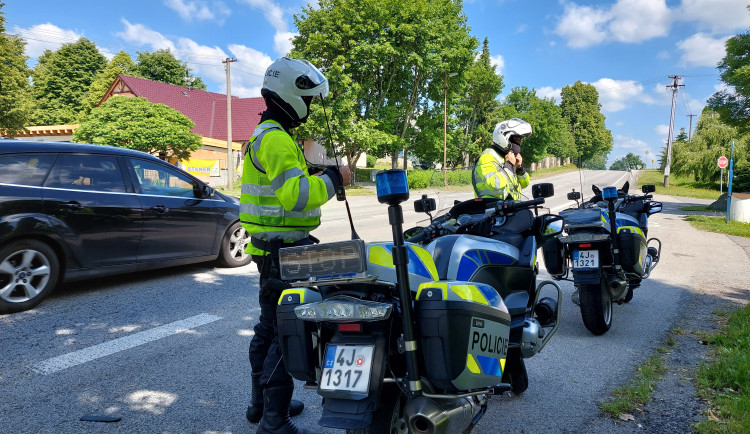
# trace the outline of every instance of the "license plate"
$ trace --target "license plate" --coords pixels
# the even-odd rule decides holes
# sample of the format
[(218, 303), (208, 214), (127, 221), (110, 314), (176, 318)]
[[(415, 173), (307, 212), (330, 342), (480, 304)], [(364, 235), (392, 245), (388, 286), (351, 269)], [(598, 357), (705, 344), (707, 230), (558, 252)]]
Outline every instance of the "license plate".
[(573, 251), (573, 269), (590, 268), (599, 268), (599, 252), (596, 250), (582, 250), (580, 251)]
[(327, 345), (323, 371), (320, 384), (320, 390), (361, 392), (365, 393), (369, 391), (369, 386), (374, 346), (346, 345)]

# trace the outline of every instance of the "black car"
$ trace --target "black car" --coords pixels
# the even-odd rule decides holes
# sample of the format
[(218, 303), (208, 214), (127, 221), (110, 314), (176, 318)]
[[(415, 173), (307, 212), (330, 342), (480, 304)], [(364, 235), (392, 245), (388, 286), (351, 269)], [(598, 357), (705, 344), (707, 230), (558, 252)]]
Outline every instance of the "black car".
[(0, 140), (0, 313), (10, 313), (30, 309), (42, 301), (58, 283), (129, 272), (215, 260), (222, 266), (233, 267), (245, 265), (252, 260), (244, 249), (250, 238), (239, 222), (239, 200), (223, 195), (187, 173), (147, 153), (115, 147), (71, 143), (10, 140)]

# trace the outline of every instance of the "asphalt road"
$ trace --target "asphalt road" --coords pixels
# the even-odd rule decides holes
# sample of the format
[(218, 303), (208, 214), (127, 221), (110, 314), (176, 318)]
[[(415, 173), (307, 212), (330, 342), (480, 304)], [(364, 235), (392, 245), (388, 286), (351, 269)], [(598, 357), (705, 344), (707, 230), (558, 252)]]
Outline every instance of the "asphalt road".
[[(257, 316), (257, 273), (253, 265), (235, 269), (214, 268), (212, 263), (66, 285), (34, 310), (0, 317), (0, 429), (6, 432), (124, 432), (210, 433), (255, 432), (243, 415), (249, 399), (250, 379), (247, 348)], [(563, 281), (563, 323), (544, 351), (527, 362), (530, 385), (524, 395), (493, 397), (488, 413), (474, 430), (478, 433), (515, 432), (583, 432), (592, 430), (600, 416), (597, 403), (631, 376), (634, 368), (662, 344), (672, 325), (681, 315), (689, 315), (684, 302), (691, 293), (727, 298), (749, 289), (750, 263), (744, 250), (727, 236), (696, 231), (682, 217), (681, 206), (706, 202), (656, 196), (665, 203), (664, 212), (651, 217), (649, 234), (665, 243), (661, 263), (628, 305), (615, 306), (613, 328), (603, 336), (592, 336), (583, 326), (578, 308), (569, 301), (573, 285)], [(367, 241), (390, 239), (386, 208), (372, 196), (349, 198), (358, 234)], [(314, 234), (325, 241), (349, 239), (350, 229), (342, 203), (329, 203), (324, 206), (324, 225)], [(314, 391), (298, 388), (297, 396), (307, 404), (304, 414), (294, 419), (299, 425), (321, 433), (337, 431), (317, 427), (320, 399)], [(581, 190), (578, 172), (544, 179), (555, 184), (557, 195), (546, 202), (554, 212), (570, 205), (564, 195), (571, 189)], [(586, 172), (584, 182), (602, 187), (612, 182), (619, 186), (630, 176), (623, 172)], [(438, 197), (442, 208), (450, 205), (454, 199), (469, 199), (471, 192), (426, 192)], [(121, 420), (111, 423), (79, 421), (83, 415), (111, 416)], [(425, 218), (405, 207), (405, 228)], [(585, 197), (591, 188), (584, 186)]]

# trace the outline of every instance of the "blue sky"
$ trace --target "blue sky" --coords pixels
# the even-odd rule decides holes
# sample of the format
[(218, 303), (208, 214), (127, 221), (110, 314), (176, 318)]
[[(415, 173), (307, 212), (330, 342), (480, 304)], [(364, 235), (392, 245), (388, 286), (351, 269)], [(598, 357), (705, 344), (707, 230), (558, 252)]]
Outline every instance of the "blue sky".
[[(599, 91), (607, 126), (614, 135), (614, 149), (609, 155), (609, 163), (631, 151), (647, 162), (660, 152), (667, 138), (671, 103), (670, 74), (683, 77), (676, 101), (675, 129), (688, 128), (691, 114), (699, 115), (708, 97), (721, 88), (716, 65), (725, 54), (725, 39), (750, 29), (750, 16), (746, 0), (604, 0), (597, 1), (534, 0), (466, 0), (463, 6), (472, 34), (481, 41), (488, 36), (494, 62), (506, 85), (501, 98), (516, 86), (535, 88), (539, 96), (559, 98), (561, 88), (578, 80), (593, 84)], [(4, 0), (8, 31), (26, 37), (30, 67), (45, 49), (57, 49), (61, 43), (74, 41), (82, 35), (95, 43), (108, 58), (121, 49), (135, 57), (136, 52), (169, 48), (202, 78), (210, 91), (225, 92), (225, 73), (221, 61), (228, 57), (239, 59), (232, 66), (232, 94), (239, 96), (258, 96), (264, 69), (276, 58), (286, 53), (295, 30), (293, 17), (306, 2), (295, 0), (136, 0), (121, 2), (94, 0), (62, 1), (56, 0)], [(692, 118), (694, 127), (698, 116)]]

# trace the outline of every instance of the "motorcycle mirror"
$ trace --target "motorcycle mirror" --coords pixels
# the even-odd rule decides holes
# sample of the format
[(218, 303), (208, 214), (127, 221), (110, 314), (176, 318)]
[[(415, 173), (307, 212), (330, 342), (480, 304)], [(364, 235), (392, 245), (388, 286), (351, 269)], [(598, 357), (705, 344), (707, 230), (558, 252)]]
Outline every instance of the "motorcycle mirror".
[(563, 230), (564, 224), (564, 220), (562, 216), (556, 215), (545, 215), (543, 221), (544, 227), (543, 234), (544, 238), (549, 238), (557, 236), (561, 234)]
[(540, 183), (532, 186), (532, 195), (534, 199), (542, 197), (546, 198), (554, 196), (554, 185), (551, 183)]
[(422, 195), (421, 199), (414, 200), (414, 211), (421, 213), (428, 213), (436, 210), (437, 207), (435, 199), (426, 197), (428, 195)]
[(643, 185), (641, 189), (644, 194), (655, 192), (655, 185), (653, 184), (646, 184), (648, 185)]
[(573, 191), (567, 194), (568, 201), (569, 200), (579, 200), (581, 197), (581, 193), (576, 191)]

